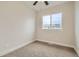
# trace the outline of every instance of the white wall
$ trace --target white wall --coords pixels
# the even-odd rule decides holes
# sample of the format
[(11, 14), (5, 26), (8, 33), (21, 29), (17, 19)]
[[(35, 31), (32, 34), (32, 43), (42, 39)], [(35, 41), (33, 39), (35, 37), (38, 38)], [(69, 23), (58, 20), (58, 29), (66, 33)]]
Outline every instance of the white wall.
[[(75, 43), (74, 40), (75, 42), (74, 37), (75, 39), (74, 32), (74, 2), (70, 2), (63, 4), (50, 7), (49, 8), (42, 11), (38, 12), (38, 16), (36, 21), (36, 25), (37, 29), (36, 27), (37, 34), (36, 38), (37, 40), (47, 42), (52, 44), (56, 44), (69, 47), (75, 47)], [(42, 27), (42, 16), (56, 13), (60, 13), (61, 11), (63, 15), (62, 16), (62, 29), (58, 31), (54, 30), (55, 29), (49, 30), (43, 30)]]
[(76, 49), (79, 56), (79, 2), (75, 2), (75, 31), (76, 43)]
[(79, 41), (79, 2), (76, 2), (75, 7), (75, 27), (76, 37), (76, 41), (77, 43), (76, 44), (79, 49), (79, 43), (78, 45)]
[(0, 2), (0, 55), (5, 54), (4, 52), (8, 52), (8, 51), (17, 47), (21, 45), (25, 44), (29, 41), (33, 40), (35, 27), (35, 22), (34, 24), (35, 20), (35, 12), (34, 11), (30, 9), (26, 6), (23, 5), (22, 2)]

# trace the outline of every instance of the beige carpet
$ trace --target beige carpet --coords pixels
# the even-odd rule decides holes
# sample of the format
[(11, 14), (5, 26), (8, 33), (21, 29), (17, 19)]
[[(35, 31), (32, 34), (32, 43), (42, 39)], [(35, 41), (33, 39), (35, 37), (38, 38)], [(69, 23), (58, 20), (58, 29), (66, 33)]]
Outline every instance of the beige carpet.
[(59, 46), (46, 44), (47, 43), (35, 42), (30, 44), (29, 45), (19, 49), (4, 56), (2, 57), (76, 57), (77, 55), (73, 49)]

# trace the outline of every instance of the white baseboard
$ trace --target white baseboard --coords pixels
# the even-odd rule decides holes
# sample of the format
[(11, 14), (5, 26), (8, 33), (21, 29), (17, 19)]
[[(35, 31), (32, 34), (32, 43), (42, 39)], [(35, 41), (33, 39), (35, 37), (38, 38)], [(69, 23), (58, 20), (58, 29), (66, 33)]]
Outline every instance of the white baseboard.
[(36, 41), (45, 42), (49, 44), (55, 44), (61, 46), (72, 48), (74, 48), (74, 46), (66, 45), (68, 44), (63, 44), (55, 42), (48, 41), (42, 40), (37, 39)]
[(1, 56), (3, 56), (9, 53), (14, 51), (27, 45), (35, 41), (36, 40), (31, 40), (27, 42), (20, 45), (7, 50), (1, 52), (0, 55)]

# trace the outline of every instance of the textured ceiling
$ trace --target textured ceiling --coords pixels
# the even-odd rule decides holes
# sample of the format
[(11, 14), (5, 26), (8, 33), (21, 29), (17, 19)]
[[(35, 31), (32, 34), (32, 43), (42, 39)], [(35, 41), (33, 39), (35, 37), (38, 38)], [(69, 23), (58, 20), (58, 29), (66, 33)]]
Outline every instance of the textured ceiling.
[(46, 4), (42, 1), (38, 1), (38, 2), (34, 7), (33, 4), (35, 1), (24, 1), (25, 6), (27, 6), (34, 9), (34, 10), (38, 11), (43, 10), (51, 6), (59, 5), (65, 3), (67, 3), (67, 1), (48, 1), (49, 5), (44, 5)]

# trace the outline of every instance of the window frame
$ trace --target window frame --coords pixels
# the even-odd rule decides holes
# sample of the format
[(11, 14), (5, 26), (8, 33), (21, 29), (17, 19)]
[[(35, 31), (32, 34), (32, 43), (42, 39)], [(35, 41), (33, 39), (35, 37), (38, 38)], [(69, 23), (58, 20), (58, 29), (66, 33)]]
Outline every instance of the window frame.
[[(44, 27), (43, 22), (43, 16), (42, 17), (42, 29), (49, 29), (51, 27), (46, 28)], [(45, 16), (51, 16), (49, 15), (43, 15)], [(51, 22), (51, 21), (50, 20), (50, 22)]]
[[(46, 30), (55, 29), (60, 29), (58, 30), (62, 29), (62, 23), (63, 19), (62, 21), (63, 17), (63, 13), (61, 12), (57, 13), (53, 13), (48, 15), (43, 15), (42, 18), (42, 29), (48, 29)], [(61, 14), (61, 19), (60, 24), (60, 28), (56, 28), (52, 27), (52, 15), (54, 15), (55, 14)], [(50, 27), (48, 28), (44, 28), (43, 23), (43, 16), (50, 16)]]

